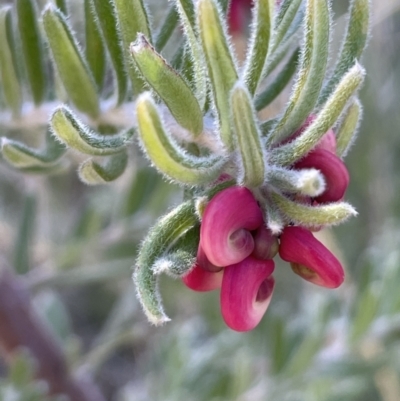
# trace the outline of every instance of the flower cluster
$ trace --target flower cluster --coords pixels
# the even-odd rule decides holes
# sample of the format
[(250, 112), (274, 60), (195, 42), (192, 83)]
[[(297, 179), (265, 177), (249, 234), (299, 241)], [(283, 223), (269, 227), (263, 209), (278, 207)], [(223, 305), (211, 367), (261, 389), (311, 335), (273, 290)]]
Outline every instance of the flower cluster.
[[(273, 259), (278, 252), (282, 259), (290, 263), (293, 271), (304, 279), (317, 285), (329, 288), (335, 288), (341, 285), (344, 279), (344, 271), (339, 261), (325, 246), (314, 237), (310, 229), (289, 222), (280, 233), (274, 233), (268, 228), (259, 204), (251, 191), (246, 187), (232, 186), (218, 193), (207, 205), (203, 213), (196, 262), (192, 270), (183, 277), (183, 282), (190, 288), (196, 291), (208, 291), (221, 288), (220, 300), (222, 316), (229, 327), (237, 331), (248, 331), (257, 326), (268, 307), (273, 293), (275, 281), (273, 277), (274, 265)], [(311, 205), (338, 201), (342, 199), (349, 183), (349, 176), (345, 165), (336, 154), (336, 138), (333, 131), (329, 130), (310, 153), (291, 167), (295, 170), (315, 168), (323, 174), (325, 180), (324, 191), (318, 197), (304, 197), (303, 201)], [(298, 137), (316, 117), (310, 116), (302, 127), (290, 139)]]

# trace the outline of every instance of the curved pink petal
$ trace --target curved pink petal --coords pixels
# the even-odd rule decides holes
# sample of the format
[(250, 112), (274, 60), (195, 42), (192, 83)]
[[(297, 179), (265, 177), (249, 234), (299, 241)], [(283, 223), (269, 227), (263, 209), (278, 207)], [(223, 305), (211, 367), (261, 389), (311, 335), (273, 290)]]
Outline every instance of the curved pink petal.
[(226, 324), (233, 330), (242, 332), (251, 330), (257, 326), (265, 313), (271, 300), (275, 282), (271, 275), (274, 269), (274, 262), (271, 260), (259, 260), (249, 255), (249, 257), (237, 264), (225, 267), (224, 272), (220, 296), (221, 308), (222, 315)]
[(326, 188), (324, 192), (314, 199), (319, 203), (334, 202), (338, 201), (342, 199), (349, 184), (350, 177), (347, 168), (341, 159), (326, 149), (319, 148), (312, 151), (305, 157), (299, 161), (293, 166), (295, 169), (310, 168), (318, 169), (324, 176), (326, 183)]
[(222, 283), (223, 271), (214, 273), (207, 271), (200, 267), (196, 264), (192, 270), (182, 278), (183, 283), (189, 288), (195, 291), (203, 292), (210, 291), (220, 288)]
[(254, 241), (250, 231), (255, 230), (263, 224), (263, 217), (257, 202), (251, 192), (246, 188), (234, 186), (226, 189), (217, 194), (209, 203), (206, 207), (203, 215), (200, 233), (200, 245), (204, 251), (209, 261), (216, 266), (226, 266), (237, 263), (249, 256), (254, 248)]
[(254, 241), (254, 249), (251, 255), (257, 259), (262, 259), (264, 260), (273, 259), (278, 252), (279, 246), (277, 237), (273, 235), (271, 231), (263, 224), (256, 231), (253, 235)]
[(197, 265), (205, 270), (210, 272), (214, 272), (214, 273), (222, 270), (224, 268), (223, 267), (212, 264), (208, 259), (201, 245), (199, 245), (197, 255), (196, 261)]
[(336, 288), (341, 285), (344, 280), (344, 272), (342, 266), (336, 257), (319, 241), (314, 237), (310, 231), (302, 227), (294, 226), (289, 226), (284, 229), (281, 235), (280, 240), (279, 254), (282, 259), (290, 263), (294, 272), (306, 280), (311, 282), (317, 285), (329, 288)]

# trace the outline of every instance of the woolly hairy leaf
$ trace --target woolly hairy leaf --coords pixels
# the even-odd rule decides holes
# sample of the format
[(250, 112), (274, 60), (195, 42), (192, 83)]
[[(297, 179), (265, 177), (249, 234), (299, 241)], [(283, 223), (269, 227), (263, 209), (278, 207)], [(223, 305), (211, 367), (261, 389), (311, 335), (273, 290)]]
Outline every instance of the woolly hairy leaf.
[(151, 230), (142, 244), (138, 257), (133, 277), (136, 287), (139, 300), (149, 320), (156, 325), (160, 325), (170, 320), (164, 313), (158, 289), (157, 276), (152, 269), (158, 258), (163, 257), (167, 251), (182, 235), (193, 227), (199, 223), (195, 211), (193, 201), (187, 201), (173, 210), (165, 216), (161, 218)]
[(106, 69), (106, 55), (104, 43), (101, 35), (99, 23), (95, 14), (94, 7), (92, 0), (84, 0), (85, 24), (85, 31), (86, 43), (85, 54), (87, 62), (89, 66), (98, 89), (101, 90), (104, 81)]
[(162, 25), (155, 41), (155, 49), (160, 53), (172, 35), (173, 32), (178, 25), (179, 17), (178, 12), (173, 4), (169, 10), (165, 19)]
[(16, 68), (15, 59), (13, 53), (14, 46), (12, 32), (11, 9), (8, 7), (3, 7), (0, 11), (0, 75), (1, 79), (0, 82), (2, 86), (5, 101), (8, 107), (10, 107), (15, 118), (19, 115), (22, 104), (22, 100), (21, 89)]
[(253, 22), (252, 31), (248, 53), (246, 57), (246, 62), (243, 73), (244, 79), (248, 87), (250, 94), (254, 95), (262, 75), (264, 65), (269, 48), (270, 42), (273, 12), (274, 8), (275, 0), (258, 0), (253, 8)]
[(308, 0), (306, 10), (304, 30), (305, 34), (300, 63), (300, 67), (295, 86), (287, 107), (281, 119), (273, 131), (269, 139), (269, 143), (279, 141), (288, 137), (297, 129), (313, 109), (318, 98), (325, 73), (328, 58), (328, 54), (330, 31), (330, 16), (327, 0)]
[(45, 65), (42, 39), (38, 23), (38, 13), (35, 1), (31, 0), (16, 0), (16, 7), (18, 18), (18, 27), (21, 40), (22, 51), (26, 68), (27, 76), (35, 105), (41, 104), (44, 99), (46, 92), (46, 69)]
[(136, 40), (139, 32), (145, 35), (151, 43), (151, 32), (147, 12), (142, 0), (114, 0), (119, 23), (127, 68), (132, 84), (134, 93), (136, 95), (143, 91), (143, 82), (137, 70), (132, 63), (130, 55), (130, 44)]
[(238, 148), (240, 153), (243, 171), (243, 176), (240, 180), (240, 184), (250, 188), (260, 186), (264, 181), (265, 170), (264, 161), (264, 155), (254, 109), (250, 93), (247, 90), (243, 85), (237, 84), (233, 89), (231, 95), (231, 119), (234, 130)]
[(359, 60), (366, 45), (368, 36), (370, 11), (370, 0), (352, 0), (346, 34), (343, 41), (341, 51), (331, 77), (321, 93), (318, 103), (321, 105), (325, 102), (343, 76), (356, 61)]
[(131, 54), (138, 68), (146, 80), (165, 103), (178, 123), (196, 136), (202, 132), (203, 126), (203, 116), (198, 102), (189, 87), (183, 79), (155, 50), (146, 39), (144, 35), (139, 34), (136, 42), (131, 45)]
[(345, 202), (339, 202), (316, 206), (310, 206), (292, 201), (285, 197), (276, 193), (271, 193), (271, 197), (272, 199), (280, 210), (290, 221), (303, 226), (311, 227), (315, 227), (338, 224), (348, 219), (349, 217), (357, 215), (357, 213), (351, 205)]
[(363, 68), (357, 63), (343, 78), (320, 112), (317, 117), (307, 129), (298, 137), (289, 143), (281, 146), (273, 150), (270, 155), (270, 161), (275, 164), (288, 166), (298, 160), (310, 151), (322, 137), (335, 123), (342, 113), (351, 98), (359, 88), (363, 81), (365, 72)]
[(43, 24), (47, 38), (59, 75), (68, 94), (71, 100), (79, 110), (93, 117), (97, 116), (99, 112), (99, 106), (96, 86), (88, 67), (83, 57), (76, 41), (62, 13), (49, 4), (43, 13)]
[(197, 7), (198, 24), (203, 48), (206, 58), (209, 76), (213, 90), (213, 99), (218, 115), (220, 125), (219, 129), (222, 141), (229, 152), (233, 149), (233, 143), (230, 125), (229, 94), (235, 83), (238, 78), (235, 65), (228, 43), (226, 29), (221, 18), (221, 12), (217, 7), (213, 0), (199, 0)]
[(128, 85), (128, 81), (124, 61), (124, 52), (122, 46), (122, 39), (117, 18), (115, 4), (113, 0), (93, 0), (94, 7), (102, 30), (103, 35), (114, 69), (117, 87), (117, 105), (121, 104), (124, 100), (126, 96)]
[(80, 165), (78, 172), (81, 181), (89, 185), (93, 185), (106, 184), (115, 180), (121, 176), (125, 170), (127, 165), (128, 157), (126, 151), (110, 156), (109, 156), (107, 161), (101, 164), (92, 159), (88, 159)]
[(150, 159), (159, 170), (168, 177), (185, 184), (194, 185), (198, 185), (208, 183), (216, 179), (222, 167), (222, 162), (221, 158), (202, 158), (192, 156), (180, 149), (177, 145), (167, 134), (160, 117), (155, 104), (147, 92), (137, 100), (137, 106), (136, 104), (139, 132), (143, 147)]
[(336, 129), (337, 145), (337, 155), (341, 157), (345, 157), (355, 139), (356, 134), (362, 117), (362, 107), (360, 101), (356, 98), (353, 103), (348, 107), (342, 120), (339, 127)]
[(101, 156), (104, 155), (110, 155), (121, 152), (131, 141), (134, 132), (132, 129), (115, 135), (100, 135), (96, 133), (79, 121), (77, 117), (65, 106), (61, 106), (55, 110), (50, 120), (50, 127), (53, 133), (61, 142), (78, 151), (85, 154)]

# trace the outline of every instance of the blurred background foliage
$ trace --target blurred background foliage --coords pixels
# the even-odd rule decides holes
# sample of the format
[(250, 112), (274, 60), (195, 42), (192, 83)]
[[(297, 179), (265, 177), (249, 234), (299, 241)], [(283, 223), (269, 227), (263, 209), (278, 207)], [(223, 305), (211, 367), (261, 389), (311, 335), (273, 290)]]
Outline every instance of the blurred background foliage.
[[(357, 218), (322, 235), (326, 243), (341, 257), (347, 271), (346, 283), (338, 290), (319, 289), (291, 274), (286, 265), (277, 265), (275, 296), (263, 321), (254, 331), (246, 334), (235, 333), (226, 328), (219, 314), (218, 293), (192, 293), (178, 281), (167, 278), (162, 279), (162, 293), (172, 322), (161, 328), (151, 327), (140, 309), (130, 277), (138, 245), (155, 219), (183, 197), (180, 189), (167, 183), (150, 168), (137, 149), (132, 149), (127, 173), (109, 186), (89, 187), (80, 182), (75, 171), (50, 177), (23, 175), (0, 162), (0, 252), (23, 278), (30, 289), (35, 307), (63, 346), (71, 369), (80, 374), (92, 374), (108, 400), (123, 401), (172, 400), (212, 401), (244, 400), (317, 401), (400, 401), (400, 204), (398, 194), (400, 190), (400, 4), (399, 0), (372, 0), (372, 35), (363, 61), (368, 75), (360, 97), (364, 107), (364, 116), (357, 142), (347, 159), (352, 181), (346, 197), (360, 211)], [(30, 371), (28, 360), (21, 353), (21, 362), (12, 368), (0, 367), (0, 398), (25, 400), (29, 398), (5, 398), (18, 377), (18, 371)], [(348, 0), (333, 0), (336, 32), (341, 35)], [(82, 31), (82, 0), (70, 1), (71, 21), (78, 33)], [(151, 0), (150, 4), (156, 24), (161, 18), (164, 10), (159, 0)], [(24, 381), (40, 394), (41, 388), (27, 372)], [(35, 132), (13, 132), (15, 138), (28, 137), (33, 143)], [(235, 38), (238, 48), (244, 44), (242, 38)], [(1, 0), (0, 5), (14, 2)]]

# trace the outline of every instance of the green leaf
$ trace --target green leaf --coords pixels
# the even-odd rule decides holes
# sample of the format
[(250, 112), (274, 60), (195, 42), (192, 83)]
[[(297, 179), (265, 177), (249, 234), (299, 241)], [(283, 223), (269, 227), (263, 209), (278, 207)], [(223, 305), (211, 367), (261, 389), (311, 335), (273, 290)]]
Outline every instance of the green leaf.
[(151, 32), (147, 12), (142, 0), (114, 0), (121, 34), (127, 68), (132, 84), (134, 93), (136, 95), (143, 91), (143, 81), (140, 74), (132, 63), (130, 55), (130, 44), (136, 40), (139, 32), (145, 35), (151, 43)]
[(159, 274), (165, 273), (175, 278), (179, 278), (186, 274), (194, 267), (196, 260), (200, 237), (200, 225), (198, 224), (193, 227), (180, 237), (166, 254), (158, 259), (156, 261), (153, 266), (153, 272), (158, 275)]
[(59, 10), (65, 15), (67, 16), (68, 14), (68, 4), (67, 0), (55, 0), (56, 5)]
[(133, 277), (136, 287), (139, 300), (150, 322), (156, 325), (160, 325), (170, 320), (164, 313), (158, 289), (157, 277), (153, 270), (154, 263), (167, 252), (182, 235), (193, 227), (199, 223), (195, 211), (193, 201), (187, 201), (176, 208), (160, 219), (150, 231), (142, 244), (138, 257)]
[(95, 82), (99, 91), (102, 89), (106, 71), (106, 53), (104, 44), (100, 29), (99, 23), (96, 16), (93, 3), (91, 0), (84, 0), (85, 24), (85, 33), (86, 41), (85, 54), (88, 65), (92, 73)]
[(22, 48), (28, 80), (35, 105), (38, 105), (42, 103), (46, 94), (46, 75), (47, 69), (45, 65), (42, 39), (38, 22), (38, 13), (35, 1), (31, 0), (16, 0), (16, 7), (18, 18), (18, 25)]
[(115, 180), (121, 176), (124, 172), (126, 168), (128, 160), (127, 151), (114, 155), (110, 156), (106, 162), (101, 164), (92, 159), (88, 159), (80, 165), (78, 172), (81, 181), (89, 185), (93, 185), (106, 184)]
[(315, 227), (338, 224), (348, 219), (349, 217), (357, 215), (357, 213), (351, 205), (345, 202), (339, 202), (315, 206), (310, 206), (292, 201), (278, 193), (272, 192), (271, 197), (281, 212), (293, 223), (309, 227)]
[(271, 47), (274, 52), (281, 43), (288, 31), (296, 16), (303, 1), (304, 0), (284, 0), (282, 3), (275, 19), (274, 30)]
[(5, 160), (13, 166), (18, 168), (46, 167), (50, 168), (62, 157), (66, 150), (65, 146), (54, 139), (54, 137), (49, 133), (47, 133), (45, 149), (41, 150), (33, 149), (20, 142), (3, 137), (1, 141), (1, 151)]
[(65, 106), (59, 106), (54, 112), (50, 119), (50, 128), (55, 136), (63, 143), (72, 148), (82, 153), (97, 156), (102, 156), (115, 154), (121, 152), (131, 141), (134, 133), (133, 129), (128, 130), (118, 134), (110, 135), (100, 135), (96, 133), (79, 121), (72, 111)]
[(58, 72), (67, 93), (74, 105), (81, 111), (95, 118), (99, 113), (99, 106), (95, 83), (90, 73), (89, 68), (84, 60), (80, 49), (65, 18), (62, 13), (49, 4), (43, 13), (43, 25), (52, 54), (54, 62), (57, 67)]
[(22, 104), (22, 97), (20, 84), (16, 68), (14, 55), (13, 54), (14, 45), (12, 31), (12, 22), (11, 20), (12, 16), (10, 7), (4, 7), (0, 9), (0, 83), (2, 87), (5, 103), (6, 101), (7, 106), (11, 108), (14, 117), (19, 116)]
[(340, 157), (345, 157), (354, 141), (360, 123), (362, 118), (362, 107), (360, 101), (356, 98), (353, 103), (349, 106), (344, 115), (339, 126), (336, 130), (337, 146), (337, 155)]
[(25, 200), (24, 204), (23, 213), (22, 212), (14, 250), (14, 261), (13, 265), (15, 270), (18, 274), (26, 274), (30, 269), (30, 254), (31, 252), (30, 247), (33, 237), (34, 225), (36, 210), (36, 201), (34, 197), (30, 195), (28, 195)]
[(138, 68), (146, 80), (165, 103), (178, 123), (196, 136), (197, 136), (203, 131), (203, 115), (197, 100), (189, 87), (183, 79), (155, 50), (146, 39), (144, 35), (139, 34), (136, 42), (131, 45), (131, 54)]
[(287, 166), (292, 164), (308, 153), (317, 143), (322, 137), (335, 123), (342, 113), (351, 98), (359, 88), (363, 81), (365, 73), (364, 69), (357, 63), (353, 68), (349, 70), (337, 87), (311, 125), (298, 137), (289, 143), (281, 146), (273, 150), (270, 154), (270, 162), (283, 166)]
[(155, 43), (155, 49), (160, 53), (167, 43), (178, 24), (179, 16), (177, 11), (175, 5), (171, 6), (163, 23), (157, 36)]
[(262, 76), (263, 69), (268, 52), (270, 43), (273, 13), (275, 0), (258, 0), (253, 8), (253, 22), (250, 43), (243, 74), (247, 86), (251, 95), (254, 95)]
[(179, 147), (167, 134), (160, 117), (155, 104), (147, 92), (137, 100), (136, 106), (139, 132), (143, 147), (147, 155), (157, 168), (168, 177), (185, 184), (194, 185), (204, 184), (211, 182), (217, 178), (223, 165), (224, 160), (220, 158), (210, 158), (196, 157), (189, 154)]
[(124, 61), (124, 51), (121, 44), (122, 40), (122, 36), (119, 27), (116, 12), (115, 4), (113, 0), (93, 0), (93, 1), (98, 18), (113, 66), (118, 90), (117, 103), (119, 105), (124, 101), (127, 91), (128, 83)]
[(273, 142), (276, 143), (290, 136), (302, 123), (311, 112), (315, 105), (318, 98), (325, 74), (329, 51), (330, 29), (330, 14), (327, 0), (308, 0), (306, 10), (304, 31), (305, 33), (300, 62), (299, 71), (295, 85), (287, 107), (281, 119), (273, 131), (269, 139), (269, 143)]
[(326, 101), (343, 76), (355, 62), (359, 60), (363, 52), (367, 42), (369, 29), (370, 7), (370, 0), (352, 0), (346, 33), (343, 41), (341, 51), (331, 77), (321, 92), (318, 104), (321, 105)]
[(219, 120), (219, 129), (222, 141), (228, 151), (233, 151), (233, 141), (230, 124), (229, 94), (238, 78), (236, 68), (228, 42), (226, 28), (223, 22), (222, 12), (218, 8), (213, 0), (199, 0), (197, 6), (198, 24), (203, 48), (206, 58), (208, 71), (213, 91), (212, 96)]
[(263, 147), (261, 143), (255, 112), (252, 101), (251, 95), (243, 85), (239, 83), (233, 89), (231, 95), (231, 118), (237, 144), (241, 157), (243, 172), (241, 172), (239, 180), (240, 185), (252, 188), (261, 185), (264, 181), (265, 171)]
[(293, 53), (286, 65), (285, 65), (270, 85), (267, 86), (261, 93), (257, 94), (255, 101), (255, 107), (258, 112), (267, 106), (280, 94), (290, 81), (296, 70), (300, 52), (297, 48)]
[(191, 68), (185, 69), (189, 74), (193, 76), (196, 97), (202, 110), (204, 108), (206, 103), (207, 93), (207, 84), (206, 77), (204, 73), (205, 63), (204, 55), (198, 39), (198, 34), (196, 24), (196, 18), (194, 5), (192, 0), (176, 0), (176, 4), (187, 39), (186, 54), (185, 53), (186, 59), (191, 61)]

